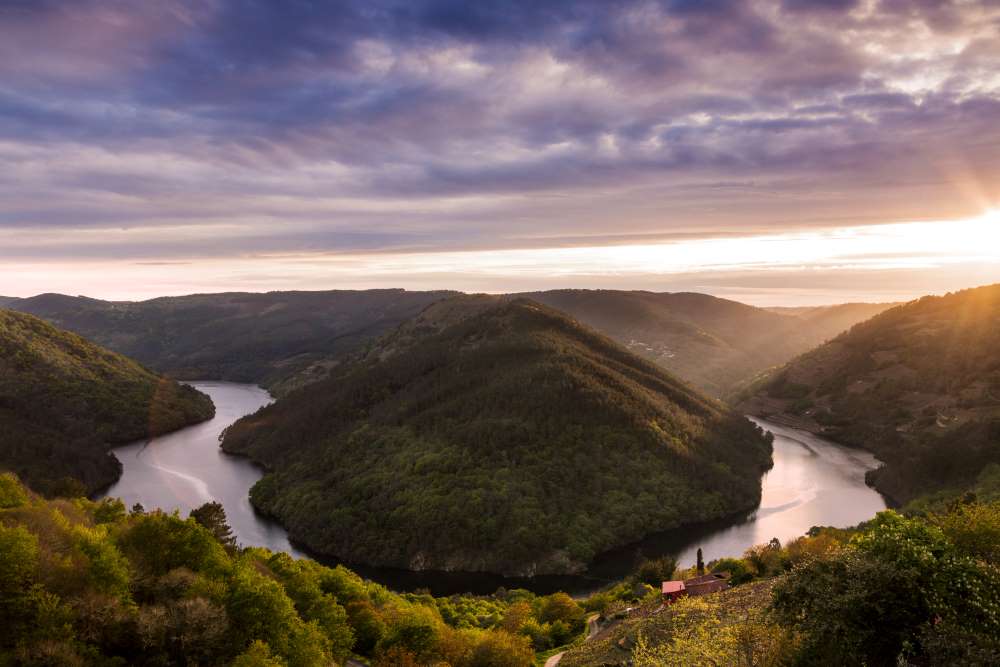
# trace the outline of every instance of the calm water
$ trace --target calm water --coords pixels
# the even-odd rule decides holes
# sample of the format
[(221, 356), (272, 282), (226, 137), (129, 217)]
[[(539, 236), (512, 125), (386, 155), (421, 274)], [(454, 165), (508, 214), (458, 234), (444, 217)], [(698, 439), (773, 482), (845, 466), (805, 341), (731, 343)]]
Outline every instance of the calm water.
[[(881, 496), (864, 484), (865, 472), (879, 465), (872, 454), (846, 448), (801, 431), (756, 420), (762, 427), (774, 433), (774, 466), (763, 478), (762, 504), (748, 515), (661, 533), (601, 556), (584, 576), (542, 577), (527, 580), (472, 573), (414, 572), (351, 565), (361, 574), (398, 590), (425, 588), (442, 595), (460, 592), (490, 593), (500, 586), (530, 588), (541, 593), (564, 589), (575, 594), (589, 592), (632, 571), (638, 558), (677, 554), (682, 565), (694, 564), (696, 550), (701, 546), (706, 560), (741, 555), (747, 547), (776, 538), (784, 541), (801, 535), (814, 525), (851, 526), (872, 517), (886, 506)], [(121, 497), (128, 507), (139, 501), (145, 508), (179, 509), (183, 514), (211, 499), (222, 503), (238, 540), (246, 546), (260, 546), (304, 556), (304, 552), (293, 547), (281, 526), (255, 514), (248, 500), (248, 489), (262, 476), (261, 470), (245, 459), (224, 454), (217, 441), (224, 428), (243, 415), (249, 414), (272, 401), (267, 391), (252, 385), (216, 382), (199, 382), (191, 384), (212, 397), (217, 409), (213, 420), (150, 441), (117, 448), (113, 451), (123, 464), (123, 476), (106, 494)], [(333, 565), (334, 559), (319, 559)]]
[(184, 517), (192, 509), (213, 500), (223, 503), (230, 524), (240, 543), (246, 546), (261, 546), (302, 556), (290, 543), (282, 527), (257, 515), (248, 501), (248, 490), (262, 475), (262, 471), (248, 460), (226, 454), (220, 448), (219, 437), (224, 429), (242, 416), (252, 413), (272, 401), (270, 394), (262, 388), (253, 385), (219, 382), (195, 382), (190, 384), (211, 397), (217, 409), (213, 419), (149, 441), (131, 444), (112, 450), (124, 467), (120, 480), (106, 491), (106, 495), (121, 497), (128, 508), (138, 501), (147, 509), (179, 510)]
[(590, 575), (601, 578), (612, 578), (629, 563), (634, 563), (639, 556), (676, 555), (681, 566), (695, 565), (697, 548), (701, 548), (706, 561), (728, 556), (739, 556), (750, 546), (766, 542), (776, 537), (783, 542), (802, 535), (814, 526), (850, 527), (870, 518), (887, 507), (883, 497), (865, 484), (865, 473), (879, 465), (874, 455), (860, 450), (847, 448), (801, 430), (780, 426), (754, 417), (757, 424), (774, 434), (774, 466), (762, 478), (762, 499), (759, 507), (744, 517), (711, 522), (686, 529), (675, 530), (651, 536), (640, 542), (604, 555), (591, 567)]

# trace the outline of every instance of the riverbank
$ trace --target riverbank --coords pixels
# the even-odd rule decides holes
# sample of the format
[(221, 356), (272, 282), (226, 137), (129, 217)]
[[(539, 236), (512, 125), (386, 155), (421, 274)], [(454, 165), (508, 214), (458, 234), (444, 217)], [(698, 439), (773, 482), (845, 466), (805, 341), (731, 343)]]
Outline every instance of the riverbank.
[(237, 539), (243, 544), (270, 548), (331, 565), (342, 564), (397, 591), (429, 590), (439, 596), (462, 593), (489, 594), (500, 588), (526, 588), (543, 595), (562, 590), (578, 597), (588, 595), (628, 576), (640, 560), (665, 555), (677, 557), (682, 566), (693, 564), (696, 550), (702, 548), (706, 559), (741, 555), (747, 547), (778, 537), (781, 541), (799, 536), (818, 524), (845, 526), (869, 519), (886, 506), (882, 498), (863, 483), (865, 472), (878, 465), (874, 457), (772, 422), (759, 420), (758, 424), (776, 433), (772, 468), (762, 476), (761, 504), (753, 510), (709, 522), (688, 525), (649, 535), (638, 541), (598, 555), (583, 574), (521, 578), (469, 572), (418, 571), (367, 566), (317, 554), (290, 540), (284, 528), (254, 509), (248, 499), (248, 490), (262, 475), (262, 470), (249, 459), (225, 453), (219, 447), (218, 437), (231, 422), (266, 405), (272, 397), (258, 386), (223, 382), (198, 382), (193, 385), (211, 396), (218, 406), (216, 418), (157, 439), (114, 449), (124, 463), (123, 477), (105, 493), (122, 497), (129, 506), (138, 502), (146, 507), (187, 512), (208, 500), (218, 500), (225, 508)]

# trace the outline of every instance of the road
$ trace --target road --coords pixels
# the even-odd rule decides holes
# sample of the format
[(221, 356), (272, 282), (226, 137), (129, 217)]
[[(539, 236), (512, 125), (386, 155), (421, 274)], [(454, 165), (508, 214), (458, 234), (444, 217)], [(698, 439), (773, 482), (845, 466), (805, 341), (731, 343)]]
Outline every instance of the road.
[[(586, 641), (590, 640), (600, 632), (600, 626), (598, 622), (599, 614), (594, 614), (587, 618), (587, 634)], [(555, 667), (559, 663), (565, 652), (563, 651), (550, 657), (545, 663), (544, 667)]]

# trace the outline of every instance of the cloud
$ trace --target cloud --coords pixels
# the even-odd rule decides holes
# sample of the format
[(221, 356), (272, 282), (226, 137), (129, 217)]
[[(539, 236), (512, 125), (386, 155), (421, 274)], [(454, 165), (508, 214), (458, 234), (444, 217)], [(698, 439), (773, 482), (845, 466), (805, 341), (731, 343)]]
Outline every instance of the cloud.
[[(618, 234), (670, 236), (971, 215), (1000, 201), (1000, 49), (1000, 7), (994, 2), (803, 0), (709, 0), (561, 1), (357, 0), (333, 3), (242, 1), (130, 3), (117, 0), (45, 1), (0, 4), (0, 185), (0, 230), (18, 234), (21, 255), (64, 261), (73, 254), (181, 261), (209, 249), (236, 257), (274, 249), (316, 252), (407, 248), (510, 247), (530, 237), (562, 239)], [(62, 250), (47, 242), (42, 230), (59, 230)], [(124, 228), (133, 233), (100, 239), (94, 232)]]

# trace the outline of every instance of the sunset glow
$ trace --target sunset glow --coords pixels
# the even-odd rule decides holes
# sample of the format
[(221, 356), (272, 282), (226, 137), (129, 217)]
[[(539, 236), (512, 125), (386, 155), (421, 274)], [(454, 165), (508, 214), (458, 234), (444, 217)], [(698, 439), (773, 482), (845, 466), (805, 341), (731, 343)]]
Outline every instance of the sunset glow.
[(668, 0), (560, 3), (455, 3), (445, 0), (308, 3), (83, 2), (13, 3), (0, 11), (0, 294), (23, 296), (49, 289), (124, 299), (218, 289), (258, 290), (393, 286), (491, 291), (565, 286), (707, 291), (761, 302), (902, 298), (999, 279), (996, 224), (1000, 195), (1000, 6), (989, 2), (919, 3), (841, 0), (771, 0), (709, 3)]
[[(939, 279), (945, 290), (957, 289), (971, 281), (1000, 280), (1000, 214), (992, 210), (974, 218), (952, 221), (916, 222), (779, 234), (755, 234), (655, 243), (439, 252), (262, 254), (241, 258), (202, 259), (182, 262), (78, 262), (67, 268), (30, 263), (5, 264), (0, 275), (6, 285), (20, 285), (25, 295), (47, 290), (75, 293), (80, 280), (93, 292), (112, 298), (127, 300), (194, 292), (269, 289), (370, 288), (391, 285), (414, 289), (448, 288), (469, 291), (498, 291), (497, 283), (523, 290), (587, 285), (653, 289), (681, 284), (684, 291), (711, 291), (753, 303), (819, 303), (849, 300), (894, 300), (914, 298), (924, 293), (930, 280)], [(790, 284), (775, 292), (764, 285), (753, 288), (754, 278), (784, 276)], [(875, 274), (897, 276), (882, 289), (864, 284)], [(833, 286), (817, 287), (812, 284), (818, 275), (833, 279)]]

